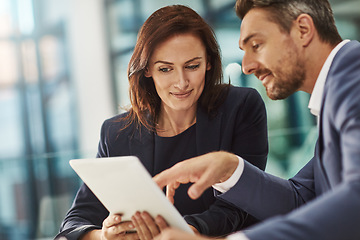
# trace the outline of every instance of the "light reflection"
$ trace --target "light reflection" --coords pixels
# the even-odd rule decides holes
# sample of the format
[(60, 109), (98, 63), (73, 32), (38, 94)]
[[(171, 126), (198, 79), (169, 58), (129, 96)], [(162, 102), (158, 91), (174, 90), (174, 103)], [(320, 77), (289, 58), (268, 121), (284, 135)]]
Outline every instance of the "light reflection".
[(230, 81), (231, 82), (240, 83), (240, 77), (242, 72), (241, 65), (237, 63), (231, 63), (226, 66), (224, 74), (224, 81), (226, 82)]

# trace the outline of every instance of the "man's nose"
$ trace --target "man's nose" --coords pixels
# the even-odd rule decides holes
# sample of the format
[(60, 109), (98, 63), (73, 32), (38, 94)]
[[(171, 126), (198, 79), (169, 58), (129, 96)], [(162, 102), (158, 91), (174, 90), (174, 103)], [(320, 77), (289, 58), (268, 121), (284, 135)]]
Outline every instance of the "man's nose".
[(258, 62), (252, 57), (248, 54), (245, 53), (245, 54), (242, 60), (242, 70), (244, 74), (251, 74), (255, 72), (258, 67)]

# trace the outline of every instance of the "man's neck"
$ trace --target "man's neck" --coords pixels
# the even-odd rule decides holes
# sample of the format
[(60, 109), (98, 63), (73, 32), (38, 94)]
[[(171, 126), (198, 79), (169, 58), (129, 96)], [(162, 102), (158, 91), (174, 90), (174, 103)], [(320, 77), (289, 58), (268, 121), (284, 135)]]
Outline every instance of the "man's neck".
[(316, 81), (323, 66), (326, 60), (331, 52), (336, 46), (337, 45), (333, 46), (329, 44), (319, 41), (315, 41), (314, 43), (309, 46), (306, 50), (306, 58), (305, 62), (306, 72), (306, 78), (303, 85), (300, 90), (308, 93), (311, 94), (314, 88)]

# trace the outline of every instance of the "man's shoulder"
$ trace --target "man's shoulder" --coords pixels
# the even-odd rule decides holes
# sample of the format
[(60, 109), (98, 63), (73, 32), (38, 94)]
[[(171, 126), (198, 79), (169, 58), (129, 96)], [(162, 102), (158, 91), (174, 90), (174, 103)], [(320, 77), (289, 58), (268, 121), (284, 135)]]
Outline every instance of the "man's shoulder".
[(327, 86), (331, 92), (331, 90), (336, 92), (341, 93), (340, 89), (346, 89), (351, 92), (352, 88), (360, 84), (360, 43), (357, 41), (351, 41), (343, 46), (338, 52), (335, 56), (329, 71), (326, 83)]
[(338, 120), (345, 116), (351, 116), (356, 113), (357, 115), (360, 108), (360, 43), (356, 41), (351, 41), (342, 47), (335, 57), (332, 64), (327, 77), (325, 90), (326, 92), (326, 97), (325, 101), (328, 107), (327, 109), (332, 111)]
[(340, 72), (353, 71), (360, 71), (360, 68), (356, 68), (352, 67), (360, 64), (360, 43), (357, 41), (351, 41), (346, 44), (339, 50), (335, 56), (329, 72), (329, 74), (336, 74)]

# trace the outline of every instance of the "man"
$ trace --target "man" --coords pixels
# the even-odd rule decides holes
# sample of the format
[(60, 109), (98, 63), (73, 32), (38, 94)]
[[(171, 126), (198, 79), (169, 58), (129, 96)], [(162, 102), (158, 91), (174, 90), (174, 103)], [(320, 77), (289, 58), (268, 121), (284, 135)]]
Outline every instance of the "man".
[[(319, 138), (316, 145), (315, 155), (297, 175), (288, 180), (281, 179), (255, 168), (239, 157), (227, 152), (217, 152), (208, 154), (182, 162), (153, 178), (161, 188), (168, 184), (168, 194), (170, 199), (179, 183), (194, 182), (188, 193), (194, 200), (207, 188), (213, 185), (217, 192), (218, 197), (243, 209), (263, 222), (247, 230), (231, 235), (226, 239), (248, 239), (285, 240), (300, 239), (333, 240), (360, 239), (360, 43), (356, 41), (342, 41), (336, 29), (330, 5), (327, 0), (238, 0), (236, 4), (237, 15), (242, 19), (239, 47), (245, 51), (242, 64), (244, 73), (256, 75), (266, 88), (267, 94), (271, 99), (283, 99), (300, 90), (311, 94), (309, 105), (312, 113), (318, 116)], [(200, 236), (191, 236), (173, 229), (167, 229), (155, 239), (208, 239)]]

